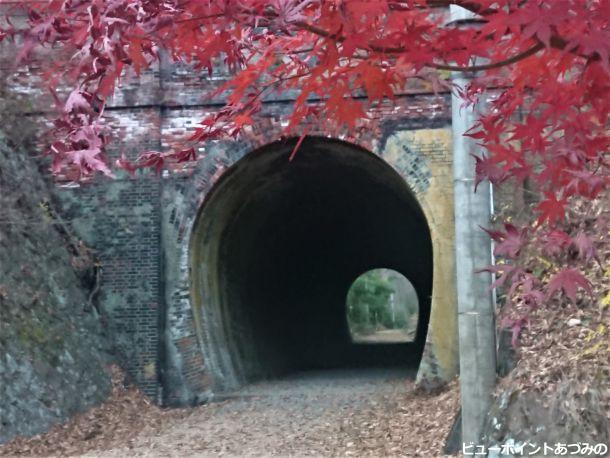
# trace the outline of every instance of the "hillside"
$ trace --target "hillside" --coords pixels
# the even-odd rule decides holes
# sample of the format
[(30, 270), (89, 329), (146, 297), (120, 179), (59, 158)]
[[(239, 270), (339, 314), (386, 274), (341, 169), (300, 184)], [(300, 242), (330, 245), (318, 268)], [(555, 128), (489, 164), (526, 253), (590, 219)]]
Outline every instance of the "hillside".
[(93, 306), (90, 290), (95, 280), (91, 254), (76, 240), (72, 238), (69, 231), (54, 213), (48, 186), (43, 179), (34, 160), (10, 147), (7, 138), (0, 133), (0, 271), (0, 444), (17, 435), (32, 435), (46, 430), (51, 426), (102, 401), (110, 391), (110, 379), (105, 367), (108, 360), (102, 329)]
[[(527, 312), (527, 321), (515, 348), (515, 366), (497, 385), (494, 404), (488, 416), (484, 439), (489, 447), (513, 443), (517, 452), (522, 446), (524, 454), (540, 456), (534, 452), (537, 446), (561, 444), (605, 444), (607, 453), (610, 445), (610, 251), (607, 240), (610, 209), (610, 196), (606, 193), (594, 200), (580, 202), (572, 211), (561, 228), (574, 236), (585, 228), (595, 235), (590, 247), (592, 260), (582, 270), (591, 284), (590, 294), (583, 290), (574, 302), (564, 295), (547, 297), (541, 306)], [(574, 261), (578, 250), (572, 246), (550, 262), (535, 251), (523, 252), (521, 263), (547, 280), (564, 263)], [(502, 307), (498, 319), (498, 324), (520, 309)], [(510, 201), (509, 216), (519, 219), (519, 208)], [(604, 449), (601, 445), (596, 456), (608, 456)], [(503, 367), (501, 372), (506, 373), (510, 368)], [(568, 453), (576, 451), (573, 446)], [(562, 455), (560, 450), (552, 453)]]

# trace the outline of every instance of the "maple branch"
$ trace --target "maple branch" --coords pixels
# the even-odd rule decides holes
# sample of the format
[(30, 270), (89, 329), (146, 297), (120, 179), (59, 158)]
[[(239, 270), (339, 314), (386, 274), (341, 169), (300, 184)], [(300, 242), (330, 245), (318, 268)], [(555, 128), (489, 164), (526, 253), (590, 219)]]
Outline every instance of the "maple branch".
[(215, 14), (203, 15), (186, 18), (173, 21), (174, 24), (184, 23), (193, 21), (197, 21), (211, 19), (216, 19), (227, 16), (223, 13), (217, 13)]
[[(342, 42), (345, 41), (346, 37), (337, 35), (326, 30), (308, 23), (301, 21), (297, 21), (292, 23), (295, 26), (302, 29), (319, 36), (332, 39), (338, 42)], [(384, 54), (400, 54), (408, 50), (403, 46), (380, 46), (370, 42), (367, 47), (372, 51)]]
[(479, 4), (475, 2), (454, 0), (455, 1), (447, 1), (446, 4), (448, 6), (452, 4), (463, 8), (473, 13), (483, 16), (495, 14), (497, 13), (497, 10), (493, 8), (484, 8)]
[[(543, 49), (545, 45), (540, 40), (535, 46), (513, 57), (500, 62), (489, 64), (460, 68), (462, 67), (438, 64), (431, 64), (426, 66), (442, 70), (457, 71), (479, 71), (491, 69), (511, 64), (528, 57)], [(448, 6), (452, 4), (459, 6), (481, 16), (490, 15), (498, 12), (493, 9), (483, 9), (481, 5), (473, 2), (456, 0), (437, 1), (432, 0), (427, 3), (432, 7)], [(322, 37), (333, 39), (338, 42), (345, 42), (345, 37), (330, 33), (326, 30), (304, 22), (293, 22), (294, 25)], [(387, 54), (399, 54), (408, 50), (403, 46), (390, 47), (386, 46), (379, 46), (372, 43), (368, 46), (371, 51)], [(550, 47), (563, 51), (567, 46), (567, 41), (560, 36), (554, 35), (550, 39)], [(591, 55), (579, 55), (584, 58), (598, 60), (601, 58), (596, 52)], [(398, 1), (394, 4), (400, 4), (403, 2)]]
[[(498, 62), (487, 64), (469, 66), (465, 67), (430, 63), (425, 66), (441, 70), (470, 72), (487, 70), (497, 68), (515, 63), (528, 57), (543, 49), (545, 44), (539, 42), (527, 50), (507, 59)], [(325, 30), (307, 23), (299, 22), (294, 25), (315, 34), (327, 38), (333, 39), (338, 42), (343, 42), (346, 38), (342, 36), (337, 36)], [(382, 47), (372, 44), (368, 47), (373, 51), (385, 54), (395, 54), (405, 52), (407, 48), (401, 47)]]
[[(478, 3), (471, 1), (449, 0), (429, 0), (426, 2), (427, 8), (441, 8), (453, 5), (459, 6), (476, 14), (483, 16), (497, 13), (497, 10), (492, 8), (484, 8)], [(399, 9), (403, 11), (408, 11), (413, 9), (406, 1), (397, 0), (395, 1), (388, 1), (389, 9)], [(418, 8), (425, 8), (421, 6)]]
[(440, 70), (444, 70), (462, 72), (474, 72), (498, 68), (513, 64), (530, 56), (543, 49), (544, 49), (544, 43), (539, 42), (527, 50), (504, 60), (493, 63), (469, 66), (465, 67), (441, 64), (428, 64), (427, 66)]
[[(543, 49), (545, 45), (539, 41), (537, 45), (513, 57), (496, 63), (463, 67), (441, 64), (430, 64), (425, 66), (440, 70), (470, 72), (488, 70), (512, 64), (528, 57)], [(431, 8), (447, 7), (451, 5), (455, 5), (481, 16), (497, 14), (497, 10), (492, 8), (484, 8), (476, 2), (455, 0), (428, 0), (427, 5)], [(295, 26), (322, 37), (332, 39), (338, 42), (343, 42), (346, 38), (305, 22), (292, 22)], [(372, 51), (384, 54), (399, 54), (408, 50), (403, 46), (380, 46), (372, 43), (367, 47)], [(553, 35), (550, 39), (550, 46), (559, 50), (564, 50), (568, 42), (559, 36)], [(201, 16), (179, 20), (175, 23), (189, 22), (198, 20), (215, 19), (225, 16), (224, 12), (205, 16)], [(481, 23), (486, 19), (469, 19), (457, 21), (451, 25), (462, 25), (468, 23)], [(393, 1), (388, 1), (390, 8), (404, 5), (405, 10), (410, 8), (401, 0)], [(581, 57), (599, 60), (599, 55), (594, 54), (590, 56), (581, 55)], [(165, 23), (161, 28), (169, 25)], [(275, 16), (267, 14), (264, 16)]]

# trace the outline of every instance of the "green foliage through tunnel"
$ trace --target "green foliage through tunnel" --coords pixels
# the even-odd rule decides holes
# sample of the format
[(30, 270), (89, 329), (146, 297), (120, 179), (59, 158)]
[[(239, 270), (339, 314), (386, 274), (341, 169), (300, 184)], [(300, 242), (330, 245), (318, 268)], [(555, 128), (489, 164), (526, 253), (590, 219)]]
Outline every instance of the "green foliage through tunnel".
[(408, 342), (414, 339), (417, 326), (418, 307), (417, 294), (414, 288), (407, 278), (397, 272), (390, 269), (378, 268), (366, 272), (359, 276), (350, 287), (347, 296), (347, 318), (351, 336), (354, 342), (368, 343), (395, 342)]

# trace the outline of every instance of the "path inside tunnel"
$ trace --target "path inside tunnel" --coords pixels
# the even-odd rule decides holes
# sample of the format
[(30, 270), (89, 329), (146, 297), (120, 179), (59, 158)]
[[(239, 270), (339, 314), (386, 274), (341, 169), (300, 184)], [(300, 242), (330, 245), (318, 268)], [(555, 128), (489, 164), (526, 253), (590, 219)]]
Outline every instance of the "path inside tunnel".
[[(445, 391), (426, 394), (415, 388), (413, 370), (402, 368), (361, 368), (298, 372), (273, 380), (255, 382), (219, 397), (214, 402), (159, 417), (148, 427), (135, 430), (120, 440), (105, 440), (91, 451), (91, 440), (78, 446), (88, 451), (82, 456), (111, 457), (135, 456), (158, 457), (213, 456), (371, 456), (442, 456), (444, 444), (458, 408), (459, 398), (456, 382)], [(120, 420), (128, 422), (127, 418), (119, 416)], [(111, 429), (110, 423), (101, 427)], [(160, 414), (146, 413), (155, 417)]]
[[(319, 138), (307, 138), (292, 161), (287, 160), (295, 144), (289, 141), (274, 144), (248, 154), (224, 174), (205, 200), (196, 222), (191, 242), (192, 291), (207, 363), (218, 388), (230, 388), (254, 381), (309, 369), (351, 368), (376, 366), (416, 368), (421, 358), (429, 319), (432, 282), (432, 247), (428, 225), (416, 198), (402, 177), (379, 157), (346, 143)], [(393, 269), (406, 277), (416, 289), (419, 306), (419, 316), (415, 340), (409, 343), (356, 343), (352, 341), (346, 319), (346, 296), (351, 285), (363, 272), (378, 268)]]

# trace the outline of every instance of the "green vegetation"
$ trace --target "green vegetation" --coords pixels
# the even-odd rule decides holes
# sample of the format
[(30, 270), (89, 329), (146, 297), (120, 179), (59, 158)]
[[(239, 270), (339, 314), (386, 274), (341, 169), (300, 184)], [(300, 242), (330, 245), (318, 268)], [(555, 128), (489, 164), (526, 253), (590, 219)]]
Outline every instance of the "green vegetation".
[(413, 315), (417, 313), (417, 299), (414, 289), (407, 279), (397, 272), (387, 269), (374, 269), (359, 276), (350, 288), (347, 297), (347, 319), (352, 334), (370, 334), (383, 329), (407, 329), (412, 321)]

